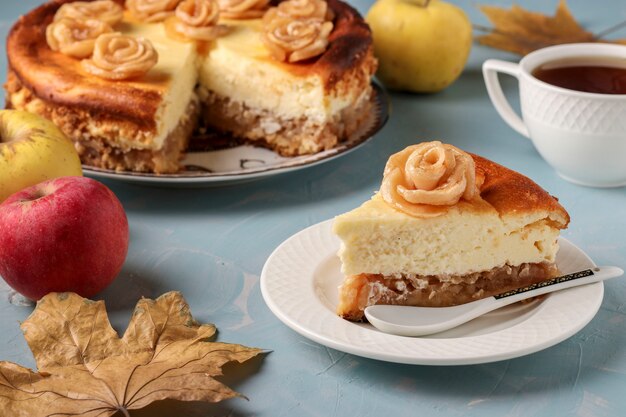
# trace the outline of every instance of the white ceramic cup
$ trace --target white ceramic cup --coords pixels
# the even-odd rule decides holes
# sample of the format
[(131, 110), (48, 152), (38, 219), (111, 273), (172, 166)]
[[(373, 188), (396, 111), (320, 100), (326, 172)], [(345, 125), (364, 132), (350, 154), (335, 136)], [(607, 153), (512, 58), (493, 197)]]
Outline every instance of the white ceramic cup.
[[(535, 51), (525, 56), (518, 64), (499, 60), (487, 60), (483, 65), (483, 73), (488, 93), (494, 106), (502, 118), (515, 130), (532, 141), (540, 155), (566, 180), (581, 185), (599, 187), (616, 187), (626, 185), (626, 95), (599, 94), (575, 91), (555, 86), (539, 80), (532, 75), (533, 70), (544, 64), (566, 60), (569, 64), (588, 64), (595, 58), (616, 58), (622, 60), (626, 69), (626, 46), (595, 43), (583, 43), (552, 46)], [(498, 71), (518, 78), (519, 83), (522, 119), (513, 110), (504, 95), (498, 79)]]

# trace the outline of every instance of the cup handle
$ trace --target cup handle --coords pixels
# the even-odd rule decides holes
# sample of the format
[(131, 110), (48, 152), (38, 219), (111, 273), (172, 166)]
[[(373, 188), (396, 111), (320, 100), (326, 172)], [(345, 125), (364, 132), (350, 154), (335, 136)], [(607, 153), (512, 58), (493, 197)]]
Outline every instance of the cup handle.
[(513, 110), (503, 92), (498, 79), (498, 72), (508, 74), (517, 78), (519, 83), (520, 68), (518, 64), (494, 59), (490, 59), (485, 61), (482, 67), (484, 79), (489, 96), (494, 106), (498, 113), (513, 129), (527, 138), (530, 138), (527, 128), (518, 114)]

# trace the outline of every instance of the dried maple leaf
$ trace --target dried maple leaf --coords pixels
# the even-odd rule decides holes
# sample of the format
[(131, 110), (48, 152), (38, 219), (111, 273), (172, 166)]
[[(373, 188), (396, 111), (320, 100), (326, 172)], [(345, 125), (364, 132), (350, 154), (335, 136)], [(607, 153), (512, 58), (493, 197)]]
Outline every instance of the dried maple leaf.
[(575, 20), (566, 4), (565, 0), (560, 1), (554, 16), (547, 16), (540, 13), (528, 11), (518, 5), (513, 5), (510, 10), (504, 8), (492, 6), (480, 6), (480, 10), (484, 13), (494, 26), (492, 29), (474, 26), (479, 29), (488, 31), (488, 34), (477, 37), (477, 41), (481, 44), (522, 55), (547, 46), (566, 43), (595, 42), (626, 43), (626, 40), (618, 40), (612, 41), (602, 40), (596, 35), (587, 31)]
[(240, 395), (212, 377), (221, 374), (222, 365), (230, 361), (243, 362), (260, 353), (260, 349), (211, 341), (216, 331), (214, 325), (202, 325), (195, 322), (183, 297), (178, 292), (169, 292), (155, 300), (143, 299), (138, 302), (127, 330), (121, 340), (110, 325), (103, 301), (94, 302), (71, 293), (49, 294), (39, 301), (35, 310), (21, 327), (35, 358), (39, 373), (9, 362), (0, 362), (0, 408), (5, 416), (20, 417), (67, 416), (106, 417), (120, 411), (128, 417), (128, 410), (141, 408), (155, 401), (166, 399), (215, 402)]

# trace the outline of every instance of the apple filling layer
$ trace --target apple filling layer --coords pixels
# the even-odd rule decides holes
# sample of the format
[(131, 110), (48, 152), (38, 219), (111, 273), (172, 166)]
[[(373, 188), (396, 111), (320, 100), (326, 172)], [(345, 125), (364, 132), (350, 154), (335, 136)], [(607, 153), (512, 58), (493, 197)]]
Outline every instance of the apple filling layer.
[(202, 100), (204, 108), (203, 112), (204, 118), (210, 122), (211, 126), (219, 130), (232, 133), (253, 143), (273, 150), (284, 156), (294, 156), (314, 153), (333, 148), (341, 141), (350, 137), (371, 114), (371, 88), (369, 84), (365, 92), (352, 104), (330, 116), (325, 120), (316, 120), (312, 117), (288, 118), (282, 117), (267, 109), (253, 108), (242, 103), (217, 94), (201, 87), (198, 94)]
[(346, 319), (357, 321), (363, 320), (365, 308), (370, 305), (385, 304), (432, 307), (442, 307), (462, 304), (491, 296), (553, 278), (559, 275), (555, 264), (546, 262), (540, 263), (526, 263), (516, 266), (506, 265), (486, 271), (462, 275), (443, 275), (431, 276), (409, 275), (387, 276), (376, 274), (361, 274), (348, 276), (340, 288), (337, 314)]

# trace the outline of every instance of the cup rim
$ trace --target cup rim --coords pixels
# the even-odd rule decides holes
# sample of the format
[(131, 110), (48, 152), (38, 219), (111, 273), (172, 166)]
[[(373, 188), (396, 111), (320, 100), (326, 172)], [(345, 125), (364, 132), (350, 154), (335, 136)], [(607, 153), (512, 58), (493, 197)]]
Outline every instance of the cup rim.
[(537, 59), (538, 55), (550, 54), (556, 51), (568, 50), (579, 52), (581, 48), (592, 49), (594, 51), (587, 54), (583, 52), (578, 54), (578, 56), (603, 56), (620, 58), (621, 56), (606, 54), (601, 54), (599, 50), (611, 49), (616, 50), (621, 49), (624, 53), (624, 58), (626, 62), (626, 45), (606, 43), (597, 42), (599, 43), (572, 43), (548, 46), (534, 51), (528, 54), (521, 59), (519, 66), (521, 75), (549, 90), (563, 94), (582, 96), (586, 98), (591, 98), (607, 100), (622, 100), (626, 98), (626, 94), (607, 94), (587, 92), (569, 89), (553, 85), (543, 81), (532, 75), (532, 70), (545, 63), (560, 58), (548, 58), (544, 61), (536, 65), (530, 70), (527, 68), (528, 62)]

